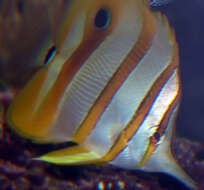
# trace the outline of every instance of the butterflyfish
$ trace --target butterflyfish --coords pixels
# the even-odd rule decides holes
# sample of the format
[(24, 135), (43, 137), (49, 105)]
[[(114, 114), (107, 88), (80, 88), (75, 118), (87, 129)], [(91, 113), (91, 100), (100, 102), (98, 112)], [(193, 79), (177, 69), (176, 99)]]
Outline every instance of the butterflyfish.
[(76, 143), (76, 145), (47, 153), (36, 159), (57, 164), (66, 164), (71, 165), (108, 163), (122, 168), (133, 169), (139, 168), (145, 171), (164, 172), (174, 176), (189, 186), (194, 188), (194, 181), (180, 168), (171, 151), (171, 139), (174, 128), (176, 115), (178, 109), (181, 90), (179, 76), (179, 64), (178, 49), (174, 33), (169, 26), (166, 18), (160, 14), (152, 12), (143, 0), (70, 0), (66, 13), (57, 33), (55, 44), (47, 58), (48, 62), (28, 83), (11, 104), (7, 114), (7, 121), (17, 133), (38, 143), (54, 143), (71, 141)]

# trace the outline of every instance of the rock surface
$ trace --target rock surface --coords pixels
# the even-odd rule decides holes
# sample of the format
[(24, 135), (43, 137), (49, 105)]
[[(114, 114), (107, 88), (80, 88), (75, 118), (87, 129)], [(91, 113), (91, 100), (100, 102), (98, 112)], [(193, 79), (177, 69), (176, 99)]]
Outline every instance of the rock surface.
[[(0, 143), (0, 186), (2, 190), (51, 190), (49, 189), (56, 190), (100, 190), (135, 190), (176, 190), (189, 189), (175, 179), (165, 174), (146, 173), (138, 170), (133, 171), (125, 170), (109, 166), (65, 166), (58, 166), (51, 164), (33, 160), (31, 158), (42, 152), (47, 150), (49, 146), (41, 145), (35, 145), (27, 141), (21, 139), (13, 134), (7, 129), (4, 134), (4, 136)], [(201, 144), (192, 142), (188, 140), (179, 138), (175, 138), (173, 141), (173, 149), (180, 164), (185, 170), (198, 184), (200, 190), (204, 190), (204, 164), (203, 160), (204, 154), (204, 148)]]

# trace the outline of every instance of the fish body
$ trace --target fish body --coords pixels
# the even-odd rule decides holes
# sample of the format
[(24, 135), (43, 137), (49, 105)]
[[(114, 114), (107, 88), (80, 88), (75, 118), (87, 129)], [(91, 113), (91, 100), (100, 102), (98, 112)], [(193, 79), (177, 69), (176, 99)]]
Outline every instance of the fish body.
[(143, 1), (137, 0), (104, 0), (100, 1), (88, 0), (70, 1), (67, 11), (57, 33), (56, 42), (56, 51), (49, 63), (36, 74), (12, 103), (7, 114), (7, 119), (10, 125), (21, 135), (39, 143), (72, 141), (77, 143), (78, 145), (51, 152), (37, 159), (58, 164), (68, 164), (72, 165), (79, 164), (102, 163), (107, 162), (113, 165), (129, 169), (141, 168), (146, 171), (166, 172), (178, 178), (190, 187), (194, 187), (194, 183), (177, 164), (171, 152), (170, 144), (180, 97), (179, 65), (178, 50), (173, 31), (171, 30), (165, 17), (151, 12)]

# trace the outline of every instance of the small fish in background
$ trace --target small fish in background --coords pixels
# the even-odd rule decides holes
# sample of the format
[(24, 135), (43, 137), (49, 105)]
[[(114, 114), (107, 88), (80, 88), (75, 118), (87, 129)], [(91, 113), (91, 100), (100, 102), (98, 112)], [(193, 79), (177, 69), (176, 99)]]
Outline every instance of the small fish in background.
[(45, 59), (46, 64), (30, 81), (11, 104), (7, 114), (7, 121), (14, 130), (20, 135), (30, 139), (37, 143), (58, 143), (72, 141), (78, 144), (74, 146), (61, 149), (43, 155), (36, 159), (57, 164), (66, 164), (70, 165), (108, 163), (122, 168), (133, 169), (141, 168), (145, 171), (158, 172), (163, 172), (173, 175), (190, 187), (195, 189), (195, 182), (180, 168), (171, 151), (171, 143), (181, 92), (179, 76), (179, 66), (178, 49), (174, 33), (169, 27), (167, 19), (160, 14), (151, 12), (145, 2), (141, 0), (103, 0), (99, 1), (91, 0), (70, 0), (63, 20), (56, 33), (56, 40), (53, 46), (49, 51)]

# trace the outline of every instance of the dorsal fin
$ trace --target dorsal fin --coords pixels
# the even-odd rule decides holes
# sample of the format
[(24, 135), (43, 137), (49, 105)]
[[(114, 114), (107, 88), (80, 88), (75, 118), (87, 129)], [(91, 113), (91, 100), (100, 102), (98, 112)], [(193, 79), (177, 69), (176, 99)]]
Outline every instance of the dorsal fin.
[(166, 5), (173, 1), (174, 0), (147, 0), (148, 5), (152, 7), (156, 7)]

